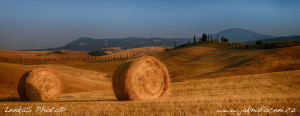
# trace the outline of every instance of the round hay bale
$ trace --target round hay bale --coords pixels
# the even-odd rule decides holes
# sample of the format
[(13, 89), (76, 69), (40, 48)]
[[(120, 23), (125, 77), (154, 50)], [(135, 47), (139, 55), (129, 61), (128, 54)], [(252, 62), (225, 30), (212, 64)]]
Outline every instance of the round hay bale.
[(170, 84), (170, 79), (168, 71), (164, 64), (157, 59), (153, 57), (149, 56), (143, 56), (145, 57), (138, 58), (133, 61), (131, 61), (124, 63), (119, 66), (118, 66), (113, 75), (113, 86), (114, 92), (118, 100), (148, 100), (161, 98), (167, 96)]
[(22, 96), (25, 96), (21, 94), (20, 93), (20, 97), (24, 100), (37, 101), (49, 101), (58, 99), (62, 92), (62, 83), (59, 76), (53, 69), (49, 68), (39, 68), (32, 70), (28, 75), (25, 80), (25, 85), (20, 84), (25, 88), (25, 95), (28, 98), (23, 99)]

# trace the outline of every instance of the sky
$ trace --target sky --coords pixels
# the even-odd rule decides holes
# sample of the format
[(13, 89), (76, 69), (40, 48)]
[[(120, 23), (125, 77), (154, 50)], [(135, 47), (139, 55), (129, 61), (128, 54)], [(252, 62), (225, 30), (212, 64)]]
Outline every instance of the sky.
[(13, 50), (36, 49), (60, 47), (81, 37), (90, 37), (98, 39), (109, 38), (144, 37), (185, 38), (191, 37), (195, 34), (208, 33), (216, 33), (229, 28), (242, 28), (269, 35), (278, 36), (300, 35), (300, 0), (0, 0), (0, 50)]

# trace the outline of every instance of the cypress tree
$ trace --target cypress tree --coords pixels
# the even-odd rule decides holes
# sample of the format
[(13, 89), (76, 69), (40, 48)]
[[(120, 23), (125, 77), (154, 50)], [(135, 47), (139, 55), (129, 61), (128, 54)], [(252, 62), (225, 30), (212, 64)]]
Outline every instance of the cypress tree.
[(196, 36), (194, 34), (194, 43), (196, 43)]
[(203, 32), (202, 37), (202, 42), (204, 42), (204, 37), (205, 39), (204, 35), (205, 36)]
[(207, 37), (206, 33), (203, 33), (202, 38), (202, 42), (206, 42), (207, 41)]
[(206, 35), (208, 35), (207, 39), (211, 38), (210, 37), (209, 34)]

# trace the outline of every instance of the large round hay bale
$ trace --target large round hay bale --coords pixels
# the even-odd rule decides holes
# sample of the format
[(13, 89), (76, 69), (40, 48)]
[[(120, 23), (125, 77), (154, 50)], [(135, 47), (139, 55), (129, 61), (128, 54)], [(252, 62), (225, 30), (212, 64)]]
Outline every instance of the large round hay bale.
[(167, 69), (162, 62), (155, 58), (150, 56), (143, 56), (145, 57), (138, 58), (133, 61), (131, 61), (124, 63), (119, 66), (118, 66), (113, 75), (113, 88), (116, 96), (118, 100), (148, 100), (160, 98), (167, 96), (170, 83), (169, 74)]
[[(21, 92), (20, 97), (24, 100), (37, 101), (49, 101), (58, 99), (62, 92), (62, 83), (59, 76), (53, 69), (49, 68), (36, 68), (38, 69), (33, 69), (28, 75), (25, 80), (25, 85), (19, 84), (19, 85), (24, 87), (24, 88), (22, 91), (24, 90), (26, 94), (24, 95), (24, 92)], [(27, 96), (25, 97), (22, 98), (22, 96)], [(19, 83), (24, 83), (20, 81)], [(24, 80), (25, 79), (21, 80), (24, 81)]]

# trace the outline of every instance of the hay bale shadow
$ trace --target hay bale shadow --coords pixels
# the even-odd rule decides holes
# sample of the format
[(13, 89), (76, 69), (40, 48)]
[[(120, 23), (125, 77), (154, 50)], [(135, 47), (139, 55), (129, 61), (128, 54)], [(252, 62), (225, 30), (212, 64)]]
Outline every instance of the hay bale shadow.
[(22, 100), (26, 101), (30, 100), (29, 99), (26, 93), (25, 87), (25, 83), (26, 79), (31, 71), (27, 71), (29, 72), (24, 73), (20, 79), (19, 80), (18, 86), (17, 89), (19, 95)]
[(34, 86), (31, 84), (27, 83), (25, 84), (26, 86), (27, 92), (29, 89), (30, 93), (35, 93), (33, 94), (28, 94), (29, 97), (30, 95), (30, 99), (26, 100), (29, 101), (27, 100), (32, 101), (43, 101), (40, 91)]
[(14, 96), (10, 96), (5, 98), (0, 98), (0, 102), (14, 101), (21, 101), (23, 100), (19, 97)]

